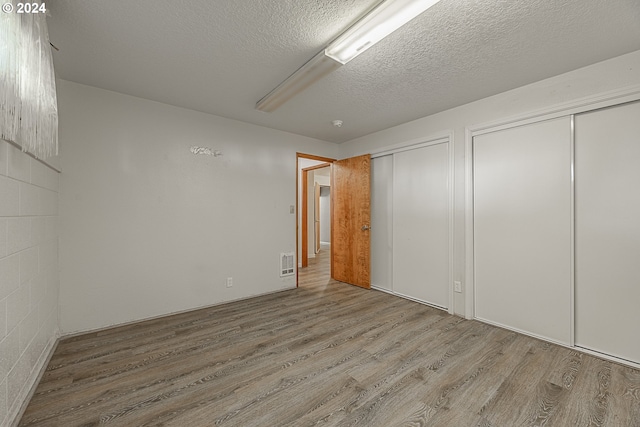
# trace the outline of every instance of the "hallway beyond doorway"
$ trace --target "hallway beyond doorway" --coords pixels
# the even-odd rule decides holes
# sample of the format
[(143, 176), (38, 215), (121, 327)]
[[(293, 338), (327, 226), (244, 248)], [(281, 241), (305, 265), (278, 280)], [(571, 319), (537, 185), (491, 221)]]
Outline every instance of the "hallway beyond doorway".
[(331, 244), (321, 243), (320, 251), (316, 254), (314, 258), (309, 258), (308, 266), (303, 268), (298, 268), (298, 286), (311, 289), (321, 289), (326, 287), (331, 281)]

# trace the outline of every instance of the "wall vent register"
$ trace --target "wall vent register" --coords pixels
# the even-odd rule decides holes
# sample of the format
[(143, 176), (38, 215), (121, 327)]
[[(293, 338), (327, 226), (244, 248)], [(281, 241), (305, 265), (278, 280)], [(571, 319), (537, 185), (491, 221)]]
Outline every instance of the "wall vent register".
[(290, 253), (280, 253), (280, 271), (281, 269), (280, 275), (281, 277), (293, 275), (295, 272), (294, 259), (294, 255), (291, 251)]

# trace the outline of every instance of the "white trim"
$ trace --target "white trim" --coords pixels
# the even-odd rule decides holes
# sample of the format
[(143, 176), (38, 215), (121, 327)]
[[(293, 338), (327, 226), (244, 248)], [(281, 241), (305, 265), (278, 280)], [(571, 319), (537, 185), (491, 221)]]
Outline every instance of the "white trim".
[(398, 297), (422, 304), (430, 307), (448, 312), (448, 309), (445, 307), (439, 306), (432, 303), (409, 296), (401, 293), (391, 291), (390, 293)]
[[(223, 305), (265, 296), (298, 289), (295, 284), (280, 289), (243, 297), (232, 299), (211, 304), (163, 314), (115, 324), (90, 329), (82, 331), (76, 331), (62, 334), (59, 339), (66, 339), (90, 333), (97, 333), (124, 326), (134, 325), (138, 323), (160, 319), (176, 315), (179, 315), (196, 311), (208, 309)], [(293, 276), (285, 276), (289, 278)]]
[(473, 136), (480, 135), (501, 130), (565, 116), (576, 114), (608, 107), (638, 100), (640, 100), (640, 85), (634, 85), (619, 90), (611, 91), (598, 95), (585, 97), (573, 101), (555, 105), (494, 121), (469, 126)]
[(582, 347), (578, 346), (575, 346), (570, 348), (589, 355), (591, 355), (603, 359), (614, 362), (637, 369), (640, 369), (640, 363), (635, 363), (635, 362), (609, 355), (609, 354), (599, 352)]
[(498, 323), (479, 318), (475, 319), (489, 325), (520, 334), (547, 342), (558, 346), (590, 355), (637, 369), (640, 369), (640, 364), (628, 360), (591, 350), (578, 346), (574, 346), (539, 335), (524, 331)]
[(545, 341), (553, 344), (558, 345), (569, 348), (573, 348), (566, 343), (550, 338), (513, 327), (506, 325), (493, 321), (478, 317), (474, 319), (486, 324), (515, 332), (524, 335)]
[(396, 196), (395, 187), (396, 183), (395, 178), (397, 167), (397, 160), (395, 155), (392, 155), (391, 160), (391, 222), (391, 273), (390, 277), (391, 281), (391, 292), (393, 295), (397, 295), (395, 291), (395, 276), (396, 268), (395, 264), (396, 254), (396, 243), (397, 239), (396, 232), (395, 219), (396, 209), (394, 204)]
[(455, 209), (455, 148), (453, 131), (451, 131), (448, 137), (447, 146), (449, 161), (448, 187), (449, 197), (448, 240), (449, 238), (449, 270), (448, 274), (449, 294), (448, 313), (454, 315), (455, 311), (454, 278), (454, 264), (455, 254), (454, 250), (455, 238), (455, 217), (454, 213)]
[(475, 264), (473, 212), (474, 201), (473, 180), (473, 135), (471, 129), (465, 128), (465, 274), (466, 278), (465, 295), (465, 319), (473, 319), (475, 316)]
[(391, 290), (377, 286), (372, 284), (371, 287), (371, 289), (382, 292), (392, 295), (395, 295), (395, 293)]
[(391, 163), (391, 180), (390, 191), (391, 209), (389, 215), (389, 221), (391, 221), (386, 224), (389, 226), (391, 233), (391, 243), (392, 247), (390, 264), (390, 269), (389, 273), (391, 293), (395, 292), (394, 291), (394, 273), (395, 269), (394, 260), (393, 246), (396, 238), (395, 233), (394, 224), (394, 220), (396, 213), (393, 205), (395, 198), (394, 178), (396, 170), (396, 163), (395, 156), (392, 156)]
[(372, 159), (406, 151), (443, 143), (448, 143), (453, 140), (451, 131), (443, 135), (442, 133), (430, 137), (414, 139), (378, 149), (370, 153)]
[(27, 383), (31, 382), (31, 385), (24, 396), (21, 395), (25, 392), (25, 388), (21, 389), (18, 397), (12, 406), (7, 408), (8, 411), (6, 421), (8, 421), (8, 425), (17, 426), (36, 390), (45, 372), (61, 338), (59, 330), (57, 330), (50, 338), (45, 348), (38, 359), (37, 363), (32, 369), (30, 376)]
[(570, 168), (570, 251), (570, 338), (570, 345), (575, 347), (575, 259), (575, 115), (571, 115), (570, 122), (570, 159), (571, 163)]

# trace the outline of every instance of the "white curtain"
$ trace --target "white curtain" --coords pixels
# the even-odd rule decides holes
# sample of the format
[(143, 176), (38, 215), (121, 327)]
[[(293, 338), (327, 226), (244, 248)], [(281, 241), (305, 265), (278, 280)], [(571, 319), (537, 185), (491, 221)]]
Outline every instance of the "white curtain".
[[(19, 144), (24, 151), (28, 152), (39, 158), (45, 158), (58, 154), (58, 119), (54, 69), (48, 35), (45, 13), (17, 13), (16, 4), (5, 0), (3, 10), (0, 14), (0, 138)], [(13, 4), (12, 12), (7, 12), (5, 8), (7, 3)]]

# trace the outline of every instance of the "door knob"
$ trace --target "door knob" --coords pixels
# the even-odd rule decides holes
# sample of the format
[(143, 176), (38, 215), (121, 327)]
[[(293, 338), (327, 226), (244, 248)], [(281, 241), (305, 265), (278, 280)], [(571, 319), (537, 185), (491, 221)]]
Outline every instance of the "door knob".
[(365, 231), (370, 230), (370, 226), (368, 225), (363, 225), (361, 228), (362, 231)]

